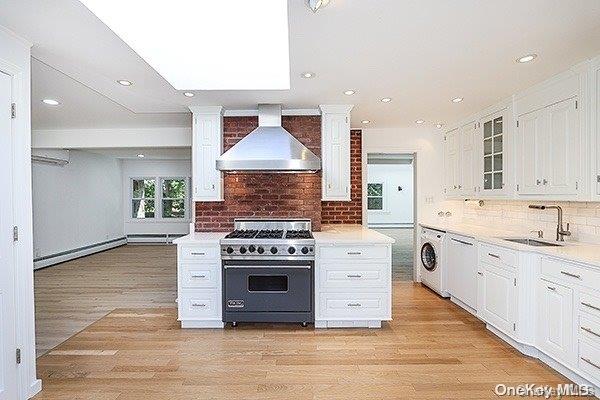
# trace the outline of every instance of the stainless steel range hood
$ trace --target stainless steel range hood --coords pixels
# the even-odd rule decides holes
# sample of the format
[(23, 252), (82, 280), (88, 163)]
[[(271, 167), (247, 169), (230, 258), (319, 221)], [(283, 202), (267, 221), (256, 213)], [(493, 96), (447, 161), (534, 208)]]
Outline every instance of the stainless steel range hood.
[(321, 162), (319, 158), (281, 126), (281, 105), (263, 104), (258, 106), (259, 116), (259, 126), (216, 160), (216, 169), (223, 171), (259, 172), (293, 173), (298, 172), (316, 172), (321, 169)]

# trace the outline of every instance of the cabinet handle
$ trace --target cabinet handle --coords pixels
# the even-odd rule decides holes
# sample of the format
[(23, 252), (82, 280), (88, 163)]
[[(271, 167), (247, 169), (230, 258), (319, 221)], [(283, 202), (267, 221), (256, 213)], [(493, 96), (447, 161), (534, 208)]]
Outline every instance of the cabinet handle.
[(561, 271), (561, 274), (571, 277), (579, 279), (581, 279), (581, 276), (576, 274), (568, 273), (570, 272)]
[(463, 187), (460, 185), (458, 185), (458, 188), (461, 189)]
[(455, 189), (457, 189), (457, 186), (455, 185), (452, 187)]
[(211, 186), (213, 191), (214, 189), (215, 191), (215, 186), (213, 183)]
[(543, 185), (547, 185), (548, 181), (545, 179), (543, 179)]
[(500, 256), (492, 253), (488, 253), (489, 256), (494, 258), (498, 259), (502, 258)]
[(193, 275), (192, 273), (192, 278), (204, 278), (207, 276), (203, 274), (202, 275), (194, 274)]
[(477, 272), (478, 275), (483, 276), (483, 272)]
[(360, 255), (363, 253), (361, 252), (347, 252), (348, 255)]
[(589, 364), (598, 369), (600, 369), (600, 365), (597, 364), (593, 362), (589, 359), (584, 357), (581, 357), (581, 360)]
[(552, 291), (556, 291), (556, 287), (547, 286), (548, 289)]
[(581, 302), (581, 304), (587, 307), (591, 308), (595, 310), (600, 311), (600, 307), (595, 306), (589, 303), (583, 302)]
[(349, 274), (348, 273), (347, 278), (360, 278), (363, 276), (359, 274)]
[(195, 307), (206, 307), (206, 304), (204, 303), (192, 303), (192, 306)]
[(206, 254), (203, 252), (191, 252), (191, 255), (196, 256), (203, 256)]
[(536, 180), (536, 185), (540, 185), (541, 184), (541, 180), (539, 179)]
[(473, 246), (473, 243), (471, 243), (464, 241), (453, 238), (450, 239), (452, 240), (459, 243), (471, 246)]
[(600, 334), (594, 331), (590, 328), (584, 327), (582, 326), (581, 328), (582, 330), (587, 332), (597, 337), (600, 337)]
[(347, 306), (350, 307), (362, 307), (361, 303), (348, 303)]

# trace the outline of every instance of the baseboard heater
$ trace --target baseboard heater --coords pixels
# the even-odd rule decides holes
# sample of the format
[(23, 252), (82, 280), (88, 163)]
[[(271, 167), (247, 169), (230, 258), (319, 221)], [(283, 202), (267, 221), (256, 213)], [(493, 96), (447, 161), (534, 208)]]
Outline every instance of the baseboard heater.
[(185, 234), (127, 234), (126, 237), (128, 243), (147, 244), (172, 244), (173, 240), (180, 237), (185, 236)]
[(37, 258), (34, 259), (34, 270), (43, 268), (78, 258), (103, 251), (127, 244), (127, 237), (120, 237), (117, 238), (97, 243), (65, 251)]

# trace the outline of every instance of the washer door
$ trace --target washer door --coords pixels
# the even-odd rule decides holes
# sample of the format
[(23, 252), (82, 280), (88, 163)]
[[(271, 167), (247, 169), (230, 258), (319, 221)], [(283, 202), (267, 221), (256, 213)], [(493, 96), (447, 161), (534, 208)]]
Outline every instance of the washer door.
[(433, 272), (437, 267), (437, 262), (435, 250), (432, 244), (427, 242), (422, 245), (421, 252), (421, 258), (422, 266), (428, 271)]

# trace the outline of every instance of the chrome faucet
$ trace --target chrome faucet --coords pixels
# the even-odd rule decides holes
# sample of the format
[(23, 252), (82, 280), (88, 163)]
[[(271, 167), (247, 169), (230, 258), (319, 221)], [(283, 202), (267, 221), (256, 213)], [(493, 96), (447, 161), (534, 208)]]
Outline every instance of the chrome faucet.
[(563, 212), (561, 207), (556, 205), (549, 206), (543, 205), (529, 205), (529, 209), (547, 210), (545, 209), (556, 209), (558, 212), (558, 219), (556, 233), (556, 241), (564, 241), (564, 236), (569, 236), (572, 234), (569, 230), (569, 222), (566, 226), (566, 231), (563, 227)]

